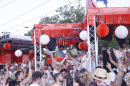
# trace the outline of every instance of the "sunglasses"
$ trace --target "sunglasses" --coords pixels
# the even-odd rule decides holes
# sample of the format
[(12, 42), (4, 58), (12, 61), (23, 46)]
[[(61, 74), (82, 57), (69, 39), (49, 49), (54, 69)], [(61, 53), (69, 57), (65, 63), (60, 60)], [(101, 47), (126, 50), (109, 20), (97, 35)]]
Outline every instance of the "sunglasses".
[(60, 49), (63, 50), (65, 49)]

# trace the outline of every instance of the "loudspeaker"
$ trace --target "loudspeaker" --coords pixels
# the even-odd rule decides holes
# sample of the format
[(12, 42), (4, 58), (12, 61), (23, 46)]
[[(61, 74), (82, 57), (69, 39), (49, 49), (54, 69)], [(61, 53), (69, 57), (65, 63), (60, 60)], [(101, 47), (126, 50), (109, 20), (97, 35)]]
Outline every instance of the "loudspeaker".
[(56, 46), (56, 39), (54, 38), (50, 38), (50, 41), (48, 45), (48, 49), (51, 51), (54, 51)]

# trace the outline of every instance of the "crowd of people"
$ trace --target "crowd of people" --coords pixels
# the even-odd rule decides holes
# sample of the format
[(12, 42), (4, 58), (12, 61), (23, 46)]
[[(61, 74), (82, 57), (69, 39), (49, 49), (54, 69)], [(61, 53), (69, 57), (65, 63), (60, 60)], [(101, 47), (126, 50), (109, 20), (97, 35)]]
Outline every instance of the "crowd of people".
[[(60, 46), (59, 51), (54, 54), (51, 55), (52, 60), (52, 64), (46, 64), (46, 62), (40, 64), (41, 68), (41, 70), (39, 71), (35, 71), (35, 60), (30, 61), (29, 60), (27, 65), (23, 64), (26, 59), (24, 59), (23, 63), (19, 64), (15, 63), (12, 63), (10, 69), (7, 64), (0, 72), (0, 86), (130, 86), (130, 71), (129, 73), (130, 67), (129, 65), (130, 61), (130, 50), (128, 46), (124, 45), (124, 49), (118, 48), (120, 49), (107, 49), (104, 46), (102, 49), (102, 54), (98, 55), (98, 66), (95, 65), (95, 53), (93, 52), (92, 51), (90, 57), (83, 51), (79, 51), (76, 59), (70, 56), (68, 52), (64, 55), (64, 53), (62, 52), (64, 48), (63, 46)], [(57, 62), (54, 58), (58, 56), (56, 55), (61, 55), (66, 57), (63, 57), (63, 60)], [(107, 55), (108, 53), (108, 57), (109, 61), (105, 64), (104, 60), (106, 59), (103, 53), (105, 50)], [(113, 55), (114, 54), (116, 60), (113, 59)], [(113, 54), (112, 54), (111, 50), (113, 51)], [(111, 66), (114, 65), (114, 68)]]

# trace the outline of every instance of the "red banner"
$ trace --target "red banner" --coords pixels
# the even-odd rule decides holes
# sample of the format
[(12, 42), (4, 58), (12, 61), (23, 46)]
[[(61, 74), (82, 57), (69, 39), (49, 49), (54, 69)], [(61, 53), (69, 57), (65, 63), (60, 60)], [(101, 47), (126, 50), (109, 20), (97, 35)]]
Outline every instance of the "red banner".
[(24, 64), (27, 64), (29, 60), (29, 55), (23, 55)]
[(11, 54), (9, 53), (5, 54), (4, 55), (5, 59), (5, 63), (9, 66), (11, 66)]
[(32, 60), (34, 57), (34, 49), (30, 49), (29, 52), (29, 60)]

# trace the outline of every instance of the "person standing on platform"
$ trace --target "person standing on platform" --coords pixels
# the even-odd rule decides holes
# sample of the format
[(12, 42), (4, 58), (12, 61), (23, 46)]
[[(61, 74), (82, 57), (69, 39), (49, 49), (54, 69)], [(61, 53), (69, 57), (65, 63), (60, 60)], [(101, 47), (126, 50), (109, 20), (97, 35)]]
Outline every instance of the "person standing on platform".
[(65, 57), (65, 55), (63, 51), (64, 50), (64, 46), (62, 44), (59, 48), (59, 50), (55, 52), (54, 57)]

